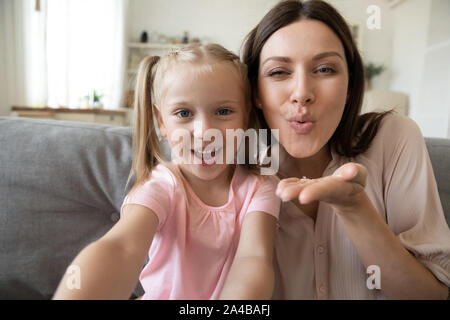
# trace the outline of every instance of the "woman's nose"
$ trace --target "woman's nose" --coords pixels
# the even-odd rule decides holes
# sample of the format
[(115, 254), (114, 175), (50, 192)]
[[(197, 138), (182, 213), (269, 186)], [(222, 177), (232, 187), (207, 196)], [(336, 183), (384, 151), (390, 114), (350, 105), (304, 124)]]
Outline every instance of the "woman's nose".
[(297, 73), (299, 74), (295, 77), (293, 79), (291, 95), (290, 99), (293, 104), (297, 106), (308, 106), (312, 104), (315, 100), (315, 96), (313, 90), (313, 84), (311, 79), (309, 79), (307, 75), (303, 73)]

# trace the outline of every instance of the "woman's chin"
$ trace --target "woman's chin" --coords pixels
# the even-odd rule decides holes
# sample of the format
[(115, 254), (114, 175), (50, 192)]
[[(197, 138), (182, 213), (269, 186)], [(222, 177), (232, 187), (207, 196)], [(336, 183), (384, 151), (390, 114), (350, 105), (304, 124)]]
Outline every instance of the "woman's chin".
[(327, 139), (317, 137), (309, 136), (297, 137), (299, 136), (286, 136), (281, 138), (279, 142), (283, 148), (291, 157), (299, 159), (309, 158), (314, 156), (318, 154), (324, 147), (327, 143)]

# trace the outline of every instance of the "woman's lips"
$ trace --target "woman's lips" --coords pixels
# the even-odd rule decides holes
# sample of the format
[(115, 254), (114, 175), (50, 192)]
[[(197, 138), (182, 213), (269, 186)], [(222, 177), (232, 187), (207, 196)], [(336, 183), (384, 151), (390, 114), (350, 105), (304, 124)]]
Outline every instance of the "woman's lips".
[(291, 127), (297, 134), (301, 134), (304, 135), (308, 134), (313, 130), (315, 123), (313, 122), (307, 121), (303, 122), (297, 121), (288, 121)]

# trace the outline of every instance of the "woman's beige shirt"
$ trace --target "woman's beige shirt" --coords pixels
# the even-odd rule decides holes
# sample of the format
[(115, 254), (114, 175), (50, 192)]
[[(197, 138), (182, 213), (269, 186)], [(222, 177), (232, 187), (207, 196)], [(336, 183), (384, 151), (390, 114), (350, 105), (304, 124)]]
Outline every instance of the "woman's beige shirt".
[[(423, 137), (416, 123), (409, 118), (397, 115), (387, 115), (381, 124), (379, 130), (370, 147), (366, 152), (352, 159), (341, 157), (332, 150), (332, 159), (323, 175), (331, 175), (340, 166), (350, 161), (364, 165), (368, 169), (367, 184), (365, 190), (373, 205), (405, 247), (443, 283), (450, 287), (450, 232), (444, 217), (431, 164)], [(275, 249), (275, 271), (276, 281), (273, 299), (385, 299), (380, 289), (369, 289), (367, 284), (368, 274), (337, 216), (328, 204), (320, 202), (315, 222), (291, 202), (282, 203)]]

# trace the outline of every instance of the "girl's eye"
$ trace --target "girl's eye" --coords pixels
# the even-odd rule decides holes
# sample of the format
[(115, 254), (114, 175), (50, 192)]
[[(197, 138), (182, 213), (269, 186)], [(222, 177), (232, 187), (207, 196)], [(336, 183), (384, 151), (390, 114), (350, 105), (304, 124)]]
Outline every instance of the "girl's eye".
[(321, 67), (317, 69), (316, 72), (323, 74), (333, 74), (337, 72), (333, 69), (334, 68), (329, 67)]
[(181, 110), (177, 112), (176, 111), (175, 115), (180, 118), (186, 118), (192, 116), (192, 113), (190, 111), (186, 110)]
[(224, 108), (219, 110), (218, 110), (217, 114), (221, 116), (225, 116), (231, 114), (232, 111), (230, 109)]

